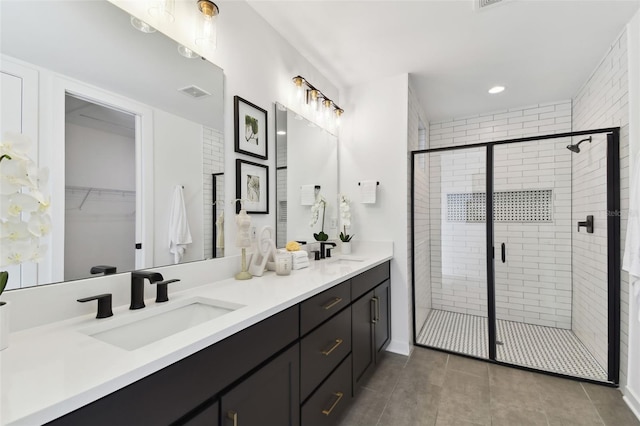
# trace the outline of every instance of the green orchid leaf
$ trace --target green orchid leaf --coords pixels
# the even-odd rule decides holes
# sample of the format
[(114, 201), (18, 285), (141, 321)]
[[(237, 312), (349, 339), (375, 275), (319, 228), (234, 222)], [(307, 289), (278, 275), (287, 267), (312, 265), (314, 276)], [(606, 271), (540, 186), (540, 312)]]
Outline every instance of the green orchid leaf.
[(9, 275), (7, 271), (3, 271), (1, 272), (0, 273), (0, 293), (1, 295), (7, 284)]

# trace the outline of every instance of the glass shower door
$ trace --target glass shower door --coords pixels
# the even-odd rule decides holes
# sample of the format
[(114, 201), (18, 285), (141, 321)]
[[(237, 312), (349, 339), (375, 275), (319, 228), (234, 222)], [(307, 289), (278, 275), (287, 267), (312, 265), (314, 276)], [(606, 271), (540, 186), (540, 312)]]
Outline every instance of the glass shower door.
[(486, 147), (449, 150), (439, 150), (414, 155), (414, 180), (413, 209), (414, 219), (414, 263), (415, 317), (416, 343), (477, 357), (488, 358), (486, 230)]
[[(585, 219), (576, 216), (584, 208), (593, 209), (597, 203), (598, 191), (602, 192), (604, 199), (601, 209), (606, 210), (606, 178), (599, 183), (595, 176), (587, 177), (575, 172), (584, 168), (576, 163), (587, 161), (599, 164), (596, 145), (582, 146), (583, 154), (578, 154), (566, 147), (578, 142), (569, 137), (496, 145), (494, 149), (493, 164), (494, 202), (493, 200), (496, 340), (496, 360), (513, 364), (570, 375), (606, 381), (606, 374), (576, 333), (576, 310), (582, 309), (583, 299), (576, 304), (576, 288), (582, 286), (582, 282), (575, 281), (575, 254), (601, 237), (587, 233), (586, 227), (578, 229), (576, 223)], [(602, 250), (606, 270), (606, 218), (597, 226), (599, 234), (604, 232), (604, 245), (598, 246), (597, 251)], [(583, 246), (574, 247), (576, 238), (584, 240)], [(595, 186), (593, 193), (583, 184)], [(606, 329), (606, 314), (602, 323)], [(601, 172), (606, 175), (606, 166)]]

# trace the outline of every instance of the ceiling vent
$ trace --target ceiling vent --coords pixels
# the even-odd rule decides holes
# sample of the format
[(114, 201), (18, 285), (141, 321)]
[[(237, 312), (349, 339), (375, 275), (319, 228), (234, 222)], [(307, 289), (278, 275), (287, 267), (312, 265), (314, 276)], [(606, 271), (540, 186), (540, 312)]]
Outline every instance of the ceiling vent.
[(210, 95), (212, 94), (194, 85), (190, 85), (192, 86), (185, 87), (177, 90), (191, 97), (196, 98), (200, 98), (208, 96), (212, 96)]
[(509, 0), (475, 0), (474, 2), (476, 10), (480, 10), (494, 6), (500, 3), (504, 3), (508, 1)]

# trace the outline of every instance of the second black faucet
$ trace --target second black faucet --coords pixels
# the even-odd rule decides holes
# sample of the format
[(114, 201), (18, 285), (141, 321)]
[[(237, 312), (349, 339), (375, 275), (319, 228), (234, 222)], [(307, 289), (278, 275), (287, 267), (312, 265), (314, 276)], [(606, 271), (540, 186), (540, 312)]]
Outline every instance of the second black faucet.
[(140, 309), (145, 307), (144, 298), (144, 280), (148, 279), (150, 283), (158, 285), (156, 301), (159, 303), (168, 301), (167, 292), (167, 285), (171, 283), (179, 281), (178, 279), (163, 281), (163, 277), (159, 272), (141, 271), (133, 271), (131, 274), (131, 299), (130, 308), (131, 310)]

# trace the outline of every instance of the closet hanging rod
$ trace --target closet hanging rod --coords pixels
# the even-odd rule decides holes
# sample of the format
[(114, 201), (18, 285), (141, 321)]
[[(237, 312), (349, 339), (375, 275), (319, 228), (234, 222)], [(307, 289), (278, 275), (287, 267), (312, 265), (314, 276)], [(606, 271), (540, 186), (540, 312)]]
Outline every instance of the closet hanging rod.
[(127, 190), (111, 188), (86, 187), (83, 186), (65, 186), (65, 190), (97, 192), (113, 194), (132, 195), (136, 194), (136, 190)]

